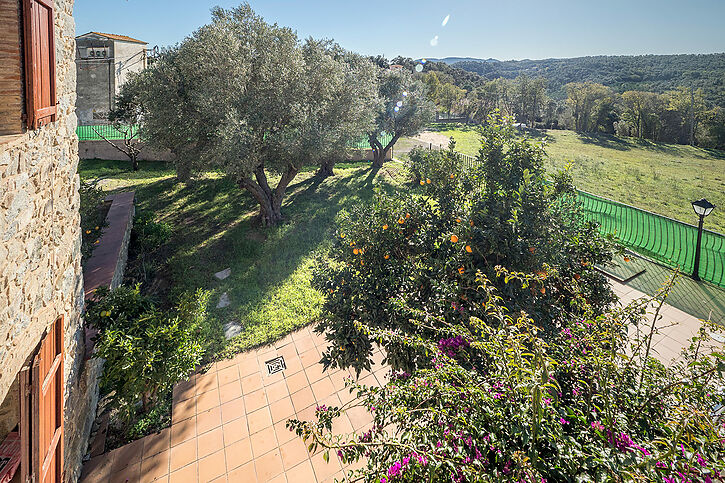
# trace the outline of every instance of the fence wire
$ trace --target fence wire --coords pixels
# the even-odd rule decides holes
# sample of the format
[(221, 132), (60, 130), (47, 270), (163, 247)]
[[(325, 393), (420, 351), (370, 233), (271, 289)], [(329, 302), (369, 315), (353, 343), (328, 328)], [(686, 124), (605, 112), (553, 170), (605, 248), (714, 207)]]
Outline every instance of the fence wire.
[[(79, 141), (90, 141), (103, 140), (104, 137), (109, 140), (117, 140), (124, 139), (124, 133), (116, 129), (113, 125), (106, 124), (104, 125), (78, 125), (76, 131)], [(132, 134), (138, 134), (138, 126), (133, 126)]]

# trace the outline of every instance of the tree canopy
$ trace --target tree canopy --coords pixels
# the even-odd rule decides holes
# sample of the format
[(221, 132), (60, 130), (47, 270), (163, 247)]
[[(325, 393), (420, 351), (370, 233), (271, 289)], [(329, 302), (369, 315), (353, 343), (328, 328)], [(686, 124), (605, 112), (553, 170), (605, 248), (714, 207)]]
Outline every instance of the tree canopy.
[[(281, 206), (286, 188), (305, 165), (317, 165), (342, 155), (350, 144), (363, 133), (373, 130), (374, 109), (377, 105), (376, 67), (366, 59), (345, 51), (332, 42), (309, 39), (302, 43), (291, 29), (268, 24), (246, 4), (230, 10), (214, 9), (211, 23), (200, 28), (181, 43), (163, 53), (155, 63), (131, 81), (127, 89), (137, 89), (144, 112), (142, 130), (144, 137), (156, 147), (173, 151), (178, 174), (183, 180), (203, 170), (218, 170), (229, 176), (242, 188), (250, 192), (260, 206), (260, 219), (263, 224), (274, 224), (282, 219)], [(278, 180), (275, 187), (270, 182), (270, 176)]]

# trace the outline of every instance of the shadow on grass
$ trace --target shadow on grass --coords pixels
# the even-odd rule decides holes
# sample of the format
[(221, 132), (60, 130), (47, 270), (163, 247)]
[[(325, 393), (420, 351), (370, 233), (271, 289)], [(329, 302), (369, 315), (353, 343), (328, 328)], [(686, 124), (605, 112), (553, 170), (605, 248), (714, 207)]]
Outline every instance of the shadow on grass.
[[(217, 291), (210, 305), (214, 307), (219, 294), (226, 292), (232, 303), (229, 307), (218, 309), (210, 308), (211, 315), (223, 322), (241, 322), (243, 332), (230, 342), (226, 352), (230, 354), (280, 338), (293, 329), (311, 322), (319, 315), (323, 296), (309, 286), (315, 254), (323, 254), (334, 229), (334, 220), (340, 211), (371, 199), (374, 185), (381, 185), (384, 190), (392, 191), (395, 187), (381, 175), (373, 184), (376, 173), (366, 167), (336, 168), (336, 176), (322, 178), (306, 173), (291, 183), (283, 205), (284, 221), (277, 226), (267, 228), (256, 225), (257, 206), (250, 196), (227, 179), (200, 179), (186, 186), (171, 177), (137, 187), (138, 207), (139, 211), (154, 211), (159, 219), (172, 225), (174, 231), (170, 245), (167, 273), (172, 287), (169, 297), (173, 298), (181, 292), (202, 288)], [(213, 273), (231, 267), (232, 276), (222, 281), (216, 280)]]
[(577, 137), (582, 143), (594, 145), (604, 148), (613, 149), (621, 151), (627, 151), (633, 148), (628, 140), (614, 136), (596, 133), (577, 133)]
[(103, 160), (93, 159), (91, 160), (81, 160), (79, 164), (78, 171), (82, 179), (87, 180), (91, 180), (101, 178), (123, 177), (125, 179), (141, 179), (156, 178), (175, 174), (173, 164), (164, 162), (144, 161), (139, 161), (139, 171), (133, 172), (131, 168), (131, 163), (127, 160)]

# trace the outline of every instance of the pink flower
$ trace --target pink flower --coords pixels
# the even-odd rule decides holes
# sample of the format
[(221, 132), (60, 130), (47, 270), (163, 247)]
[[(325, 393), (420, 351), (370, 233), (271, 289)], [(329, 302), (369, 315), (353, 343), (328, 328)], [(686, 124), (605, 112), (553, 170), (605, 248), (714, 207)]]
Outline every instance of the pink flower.
[(601, 431), (605, 430), (604, 429), (604, 425), (599, 421), (595, 421), (591, 423), (591, 427), (596, 430)]
[(570, 423), (562, 417), (560, 417), (559, 420), (560, 424), (565, 425)]

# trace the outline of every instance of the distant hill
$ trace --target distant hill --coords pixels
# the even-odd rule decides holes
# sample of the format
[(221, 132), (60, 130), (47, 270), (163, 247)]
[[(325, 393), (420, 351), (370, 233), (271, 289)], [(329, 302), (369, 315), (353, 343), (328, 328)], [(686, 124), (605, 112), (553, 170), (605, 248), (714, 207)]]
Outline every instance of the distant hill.
[(494, 59), (476, 59), (452, 57), (441, 59), (426, 59), (434, 62), (439, 61), (454, 67), (478, 74), (485, 79), (490, 80), (500, 77), (514, 78), (522, 73), (532, 77), (545, 77), (549, 82), (549, 91), (552, 96), (564, 97), (562, 86), (570, 82), (592, 81), (606, 85), (618, 92), (629, 90), (643, 90), (657, 92), (663, 92), (681, 86), (703, 88), (708, 102), (725, 107), (725, 53), (710, 54), (651, 55), (633, 56), (597, 56), (561, 59), (498, 61)]

